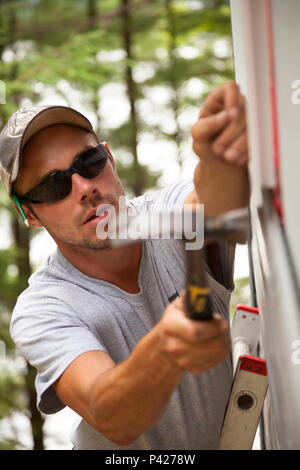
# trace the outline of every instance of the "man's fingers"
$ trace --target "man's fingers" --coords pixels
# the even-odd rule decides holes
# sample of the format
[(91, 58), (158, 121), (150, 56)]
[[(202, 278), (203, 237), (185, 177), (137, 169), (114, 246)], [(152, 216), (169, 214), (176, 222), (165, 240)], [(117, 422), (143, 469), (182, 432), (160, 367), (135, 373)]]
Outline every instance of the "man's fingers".
[[(245, 158), (247, 154), (246, 138), (236, 141), (246, 130), (245, 97), (240, 93), (238, 85), (234, 82), (229, 82), (210, 94), (206, 99), (198, 120), (191, 128), (191, 132), (193, 139), (193, 149), (198, 156), (203, 159), (208, 158), (223, 158), (230, 162), (237, 162), (243, 154)], [(225, 158), (224, 153), (228, 151)], [(232, 145), (236, 143), (235, 147)]]
[(231, 81), (218, 88), (209, 94), (204, 103), (202, 109), (200, 116), (205, 117), (220, 112), (223, 108), (229, 113), (229, 117), (233, 118), (238, 116), (238, 109), (241, 103), (241, 95), (239, 91), (239, 86), (235, 82)]
[(236, 164), (240, 165), (240, 166), (244, 165), (248, 162), (249, 158), (248, 152), (246, 152), (240, 156), (236, 162)]
[(193, 373), (199, 373), (212, 367), (223, 361), (229, 353), (231, 344), (231, 340), (229, 332), (229, 327), (223, 333), (211, 338), (208, 338), (201, 341), (191, 341), (185, 340), (185, 338), (172, 335), (169, 335), (165, 347), (169, 354), (171, 354), (173, 358), (180, 367)]
[(241, 114), (241, 117), (230, 122), (230, 123), (224, 130), (217, 138), (213, 144), (212, 148), (214, 152), (219, 155), (224, 155), (224, 153), (243, 132), (245, 131), (246, 127), (245, 116)]
[(197, 374), (214, 367), (225, 359), (229, 352), (231, 342), (229, 328), (229, 324), (224, 317), (219, 314), (214, 313), (211, 321), (196, 321), (188, 318), (184, 310), (184, 293), (172, 302), (168, 306), (160, 322), (161, 346), (164, 353), (179, 367), (193, 374)]
[(221, 86), (221, 88), (216, 89), (209, 94), (205, 100), (201, 110), (200, 117), (206, 117), (212, 114), (216, 114), (224, 109), (223, 91)]
[(232, 118), (237, 117), (238, 111), (236, 111), (236, 115), (235, 116), (232, 110), (237, 110), (239, 109), (240, 101), (240, 97), (239, 86), (234, 82), (229, 82), (225, 84), (224, 89), (224, 101), (225, 109), (230, 112)]
[(227, 331), (228, 323), (221, 315), (215, 314), (213, 320), (207, 321), (198, 321), (189, 319), (181, 308), (172, 311), (165, 325), (165, 332), (169, 335), (177, 337), (189, 342), (197, 342), (211, 339), (218, 336)]
[(192, 126), (191, 131), (192, 136), (195, 142), (202, 140), (208, 140), (218, 133), (222, 130), (224, 126), (228, 123), (229, 119), (228, 113), (224, 110), (219, 113), (203, 118), (203, 117), (199, 118), (197, 122)]
[(233, 144), (228, 147), (224, 153), (224, 159), (227, 161), (231, 162), (235, 162), (237, 163), (246, 152), (247, 154), (248, 144), (247, 137), (247, 133), (243, 131), (243, 134), (238, 137), (233, 143)]

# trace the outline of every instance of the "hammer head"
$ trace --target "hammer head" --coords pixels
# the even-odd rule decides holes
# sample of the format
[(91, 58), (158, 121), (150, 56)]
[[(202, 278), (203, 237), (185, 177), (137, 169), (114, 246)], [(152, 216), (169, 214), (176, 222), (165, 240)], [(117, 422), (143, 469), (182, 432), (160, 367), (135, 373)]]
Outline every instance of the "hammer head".
[(245, 244), (249, 236), (250, 227), (249, 222), (249, 214), (247, 209), (240, 209), (228, 212), (220, 216), (210, 217), (205, 218), (204, 229), (204, 233), (205, 241), (211, 241), (223, 239), (237, 243), (241, 244)]
[[(185, 241), (191, 241), (196, 239), (201, 241), (201, 247), (198, 243), (196, 248), (187, 248), (190, 249), (198, 249), (202, 248), (204, 242), (207, 243), (222, 239), (242, 244), (246, 243), (249, 233), (249, 218), (248, 209), (238, 209), (219, 216), (204, 217), (203, 211), (188, 211), (188, 217), (185, 217), (184, 211), (143, 212), (137, 215), (126, 217), (116, 223), (116, 234), (113, 238), (109, 237), (110, 241), (111, 247), (119, 247), (139, 241), (143, 239), (181, 239)], [(188, 219), (188, 228), (186, 225)]]

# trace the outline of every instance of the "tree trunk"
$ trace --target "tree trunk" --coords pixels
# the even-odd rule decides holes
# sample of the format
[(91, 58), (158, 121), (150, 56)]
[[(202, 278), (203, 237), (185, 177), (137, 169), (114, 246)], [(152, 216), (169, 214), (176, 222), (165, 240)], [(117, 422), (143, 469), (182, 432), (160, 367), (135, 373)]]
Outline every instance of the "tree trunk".
[[(16, 262), (18, 269), (20, 280), (20, 290), (19, 294), (28, 286), (28, 279), (31, 273), (29, 253), (30, 244), (29, 239), (29, 231), (21, 221), (19, 218), (13, 217), (11, 224), (14, 243), (18, 251)], [(44, 447), (43, 442), (43, 426), (44, 420), (36, 406), (36, 394), (34, 382), (35, 378), (35, 369), (27, 363), (27, 371), (25, 376), (26, 392), (28, 399), (28, 408), (30, 415), (30, 421), (34, 446), (34, 450), (43, 450)], [(15, 40), (17, 25), (15, 11), (13, 8), (10, 13), (8, 38), (9, 45), (13, 46)], [(11, 79), (16, 79), (18, 72), (18, 67), (16, 64), (11, 71)], [(18, 97), (16, 96), (14, 101), (18, 102)]]
[[(27, 361), (27, 371), (25, 377), (26, 391), (28, 402), (28, 408), (30, 415), (30, 421), (34, 446), (33, 450), (44, 450), (44, 436), (43, 429), (44, 419), (38, 410), (36, 404), (37, 397), (35, 387), (35, 379), (36, 373), (35, 369)], [(31, 270), (29, 254), (30, 243), (29, 236), (29, 231), (19, 219), (13, 217), (12, 224), (12, 231), (15, 245), (18, 249), (18, 253), (16, 261), (18, 268), (20, 279), (20, 290), (19, 295), (28, 285), (28, 279), (31, 274)]]
[(179, 114), (178, 91), (178, 83), (176, 77), (177, 68), (176, 51), (175, 53), (176, 45), (176, 24), (175, 17), (173, 12), (172, 7), (173, 0), (166, 0), (167, 22), (167, 28), (169, 36), (168, 50), (170, 66), (172, 70), (172, 77), (170, 81), (170, 85), (172, 89), (173, 95), (171, 101), (171, 106), (173, 113), (176, 127), (174, 132), (172, 136), (176, 144), (177, 148), (177, 160), (182, 170), (182, 163), (183, 165), (181, 154), (181, 143), (183, 139), (182, 131), (181, 131), (179, 123)]
[(131, 61), (133, 60), (133, 53), (132, 51), (133, 41), (131, 25), (131, 19), (129, 7), (130, 7), (130, 0), (121, 0), (121, 4), (123, 8), (122, 12), (123, 26), (123, 42), (127, 60), (125, 74), (126, 72), (126, 79), (127, 93), (130, 105), (131, 136), (131, 150), (134, 158), (133, 169), (135, 177), (132, 186), (135, 196), (139, 195), (143, 192), (144, 186), (144, 180), (143, 173), (139, 164), (137, 151), (138, 121), (135, 102), (136, 100), (136, 84), (133, 78)]
[[(98, 26), (95, 21), (95, 17), (96, 17), (98, 13), (97, 4), (97, 0), (86, 0), (86, 8), (88, 27), (89, 30), (95, 29)], [(99, 134), (101, 129), (100, 128), (100, 120), (98, 111), (99, 103), (98, 91), (98, 87), (95, 87), (97, 88), (91, 90), (92, 96), (91, 103), (92, 109), (95, 114), (96, 118), (96, 122), (94, 127), (95, 131)]]
[(30, 412), (30, 420), (32, 432), (33, 444), (33, 450), (44, 450), (44, 436), (43, 429), (44, 419), (40, 413), (38, 409), (36, 404), (37, 398), (35, 386), (35, 382), (36, 372), (35, 368), (27, 362), (27, 372), (25, 378), (26, 388), (28, 399), (28, 408)]
[(94, 18), (97, 14), (97, 6), (96, 1), (98, 0), (86, 0), (87, 15), (88, 21), (88, 25), (89, 29), (93, 29), (91, 28), (95, 27)]

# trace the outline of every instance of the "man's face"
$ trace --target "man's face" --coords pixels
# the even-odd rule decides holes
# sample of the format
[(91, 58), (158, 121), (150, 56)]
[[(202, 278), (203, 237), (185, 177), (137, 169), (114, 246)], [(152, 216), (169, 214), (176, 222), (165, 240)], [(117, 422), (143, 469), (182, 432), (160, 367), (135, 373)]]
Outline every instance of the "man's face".
[[(33, 210), (33, 214), (24, 208), (31, 223), (37, 226), (44, 226), (56, 242), (84, 249), (99, 249), (104, 248), (108, 245), (107, 241), (98, 239), (96, 232), (97, 219), (85, 222), (90, 210), (104, 204), (112, 204), (118, 213), (118, 197), (124, 194), (124, 190), (113, 164), (109, 158), (103, 171), (93, 179), (86, 179), (75, 173), (72, 177), (72, 189), (69, 195), (64, 199), (54, 203), (30, 204)], [(69, 168), (73, 162), (75, 155), (97, 145), (96, 136), (80, 128), (64, 125), (55, 125), (42, 130), (31, 139), (25, 147), (23, 151), (22, 167), (18, 179), (14, 185), (14, 190), (21, 196), (41, 182), (48, 173)]]

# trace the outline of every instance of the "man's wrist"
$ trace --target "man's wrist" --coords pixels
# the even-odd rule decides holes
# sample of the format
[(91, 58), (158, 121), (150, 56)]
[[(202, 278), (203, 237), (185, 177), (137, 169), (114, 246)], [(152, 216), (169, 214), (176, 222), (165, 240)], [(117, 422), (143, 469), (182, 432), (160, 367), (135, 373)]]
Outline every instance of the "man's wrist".
[(173, 374), (175, 381), (179, 381), (184, 372), (184, 369), (177, 365), (175, 361), (169, 355), (165, 348), (165, 338), (163, 329), (161, 321), (156, 324), (157, 325), (153, 328), (151, 333), (155, 336), (157, 344), (157, 350), (159, 357), (160, 367), (165, 369), (165, 371)]
[(249, 204), (249, 180), (247, 167), (229, 163), (222, 160), (215, 161), (203, 160), (200, 161), (195, 169), (194, 176), (194, 183), (198, 198), (200, 203), (204, 205), (205, 216), (219, 215), (234, 209), (245, 207)]

